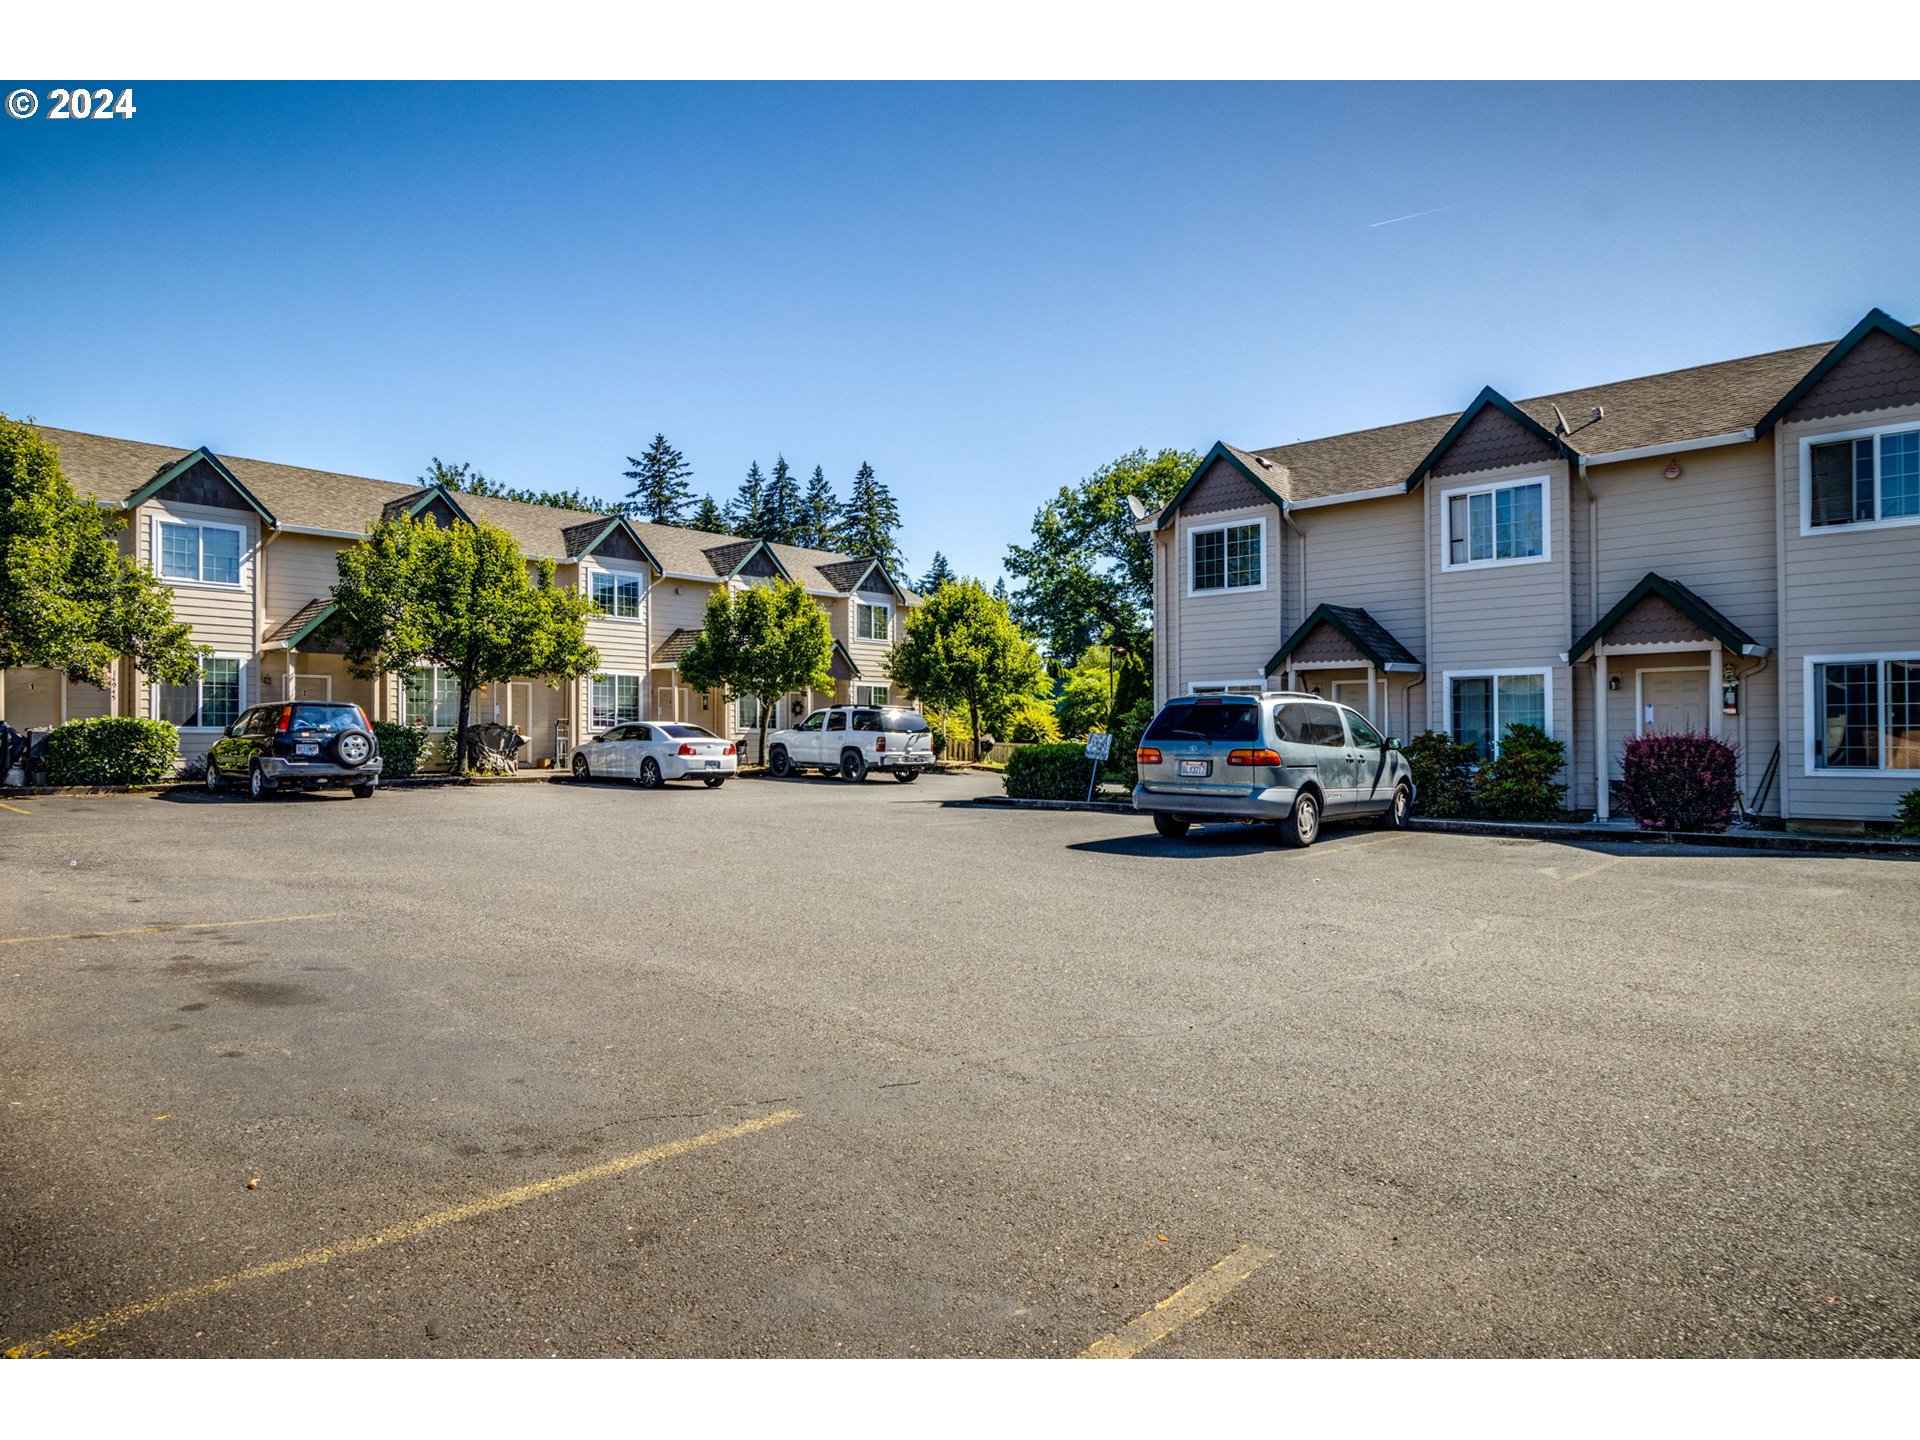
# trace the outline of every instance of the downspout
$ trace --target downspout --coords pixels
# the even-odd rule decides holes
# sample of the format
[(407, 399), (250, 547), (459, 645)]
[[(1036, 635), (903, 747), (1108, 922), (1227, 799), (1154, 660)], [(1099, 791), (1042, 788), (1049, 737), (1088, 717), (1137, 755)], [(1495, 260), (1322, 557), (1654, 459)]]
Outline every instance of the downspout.
[[(1597, 495), (1588, 473), (1588, 458), (1583, 455), (1578, 457), (1576, 471), (1588, 498), (1588, 527), (1589, 609), (1585, 617), (1585, 624), (1592, 624), (1598, 617), (1598, 508)], [(1569, 677), (1569, 700), (1572, 716), (1571, 733), (1576, 736), (1579, 722), (1578, 707), (1572, 705), (1571, 671)], [(1599, 669), (1597, 660), (1590, 660), (1589, 667), (1594, 687), (1599, 685)], [(1568, 768), (1574, 775), (1580, 773), (1576, 756)], [(1596, 786), (1604, 784), (1604, 771), (1596, 771)], [(1600, 744), (1597, 732), (1593, 738), (1595, 745)], [(1595, 703), (1605, 703), (1603, 696)], [(1600, 803), (1596, 795), (1595, 806)]]
[[(263, 668), (264, 608), (267, 568), (266, 552), (280, 532), (277, 527), (270, 530), (263, 526), (263, 537), (256, 552), (253, 601), (254, 637), (252, 646), (253, 662), (249, 668), (255, 672), (255, 692), (254, 703), (265, 703), (263, 688)], [(243, 685), (241, 691), (241, 709), (248, 708)]]

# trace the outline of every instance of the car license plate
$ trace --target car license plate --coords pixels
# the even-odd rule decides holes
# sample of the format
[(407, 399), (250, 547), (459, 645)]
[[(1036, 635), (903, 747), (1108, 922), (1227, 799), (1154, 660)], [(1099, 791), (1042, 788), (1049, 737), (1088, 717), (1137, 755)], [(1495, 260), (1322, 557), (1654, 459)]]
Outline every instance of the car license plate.
[(319, 751), (319, 745), (315, 743), (297, 743), (294, 747), (294, 753), (298, 756), (304, 756), (317, 755)]
[(1211, 764), (1210, 760), (1181, 760), (1178, 764), (1178, 776), (1183, 777), (1205, 777), (1210, 774)]
[(721, 762), (718, 760), (708, 760), (704, 762), (705, 768), (711, 770), (717, 770), (721, 768)]

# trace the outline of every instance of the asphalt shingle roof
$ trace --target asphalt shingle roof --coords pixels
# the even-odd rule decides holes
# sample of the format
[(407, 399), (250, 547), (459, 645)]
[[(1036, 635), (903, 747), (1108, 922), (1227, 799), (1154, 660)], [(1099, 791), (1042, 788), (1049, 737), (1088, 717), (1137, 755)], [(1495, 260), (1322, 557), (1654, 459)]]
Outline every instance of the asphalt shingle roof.
[(699, 628), (684, 628), (676, 628), (653, 652), (652, 661), (656, 665), (675, 664), (685, 655), (701, 632)]

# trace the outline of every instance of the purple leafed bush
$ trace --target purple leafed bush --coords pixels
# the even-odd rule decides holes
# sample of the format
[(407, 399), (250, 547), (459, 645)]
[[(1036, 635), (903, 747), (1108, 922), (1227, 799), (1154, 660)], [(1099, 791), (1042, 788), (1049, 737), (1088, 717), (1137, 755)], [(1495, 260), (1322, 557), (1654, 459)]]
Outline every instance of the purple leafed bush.
[(1648, 735), (1625, 742), (1622, 771), (1623, 804), (1642, 829), (1662, 831), (1719, 832), (1727, 830), (1738, 810), (1737, 752), (1734, 747), (1709, 735), (1694, 733)]

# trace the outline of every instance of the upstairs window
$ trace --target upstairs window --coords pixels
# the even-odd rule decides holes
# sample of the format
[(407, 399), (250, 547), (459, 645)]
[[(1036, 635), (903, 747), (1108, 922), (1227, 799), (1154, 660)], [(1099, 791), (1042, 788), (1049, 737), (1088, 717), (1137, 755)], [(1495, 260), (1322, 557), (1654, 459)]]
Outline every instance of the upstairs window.
[(1920, 518), (1920, 429), (1905, 429), (1806, 444), (1806, 469), (1808, 476), (1808, 528), (1864, 524)]
[(640, 576), (594, 571), (590, 575), (591, 598), (594, 609), (602, 614), (616, 618), (636, 618), (640, 615), (641, 589)]
[(217, 524), (202, 524), (155, 519), (154, 547), (158, 572), (164, 580), (202, 584), (236, 586), (241, 583), (240, 564), (244, 532), (239, 527)]
[(1445, 500), (1447, 569), (1539, 559), (1546, 557), (1546, 481), (1533, 481), (1446, 493)]
[(1252, 521), (1189, 531), (1191, 573), (1190, 590), (1192, 594), (1264, 588), (1264, 521)]
[(854, 704), (865, 706), (883, 706), (891, 703), (891, 686), (858, 684), (854, 688)]
[(856, 602), (856, 634), (860, 639), (885, 641), (890, 638), (890, 606), (883, 604), (869, 604)]

